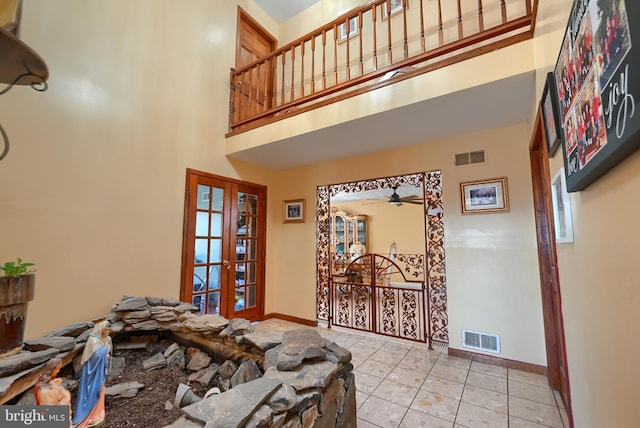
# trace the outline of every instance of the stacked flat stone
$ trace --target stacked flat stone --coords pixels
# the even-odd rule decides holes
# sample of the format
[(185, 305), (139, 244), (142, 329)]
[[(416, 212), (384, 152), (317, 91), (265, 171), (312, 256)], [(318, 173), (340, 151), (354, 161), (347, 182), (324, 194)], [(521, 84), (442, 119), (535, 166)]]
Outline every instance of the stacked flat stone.
[[(327, 428), (356, 426), (355, 399), (355, 380), (352, 372), (351, 355), (347, 350), (323, 338), (312, 327), (284, 332), (255, 327), (250, 321), (240, 318), (229, 320), (219, 315), (199, 315), (197, 306), (172, 299), (152, 297), (126, 297), (120, 302), (116, 303), (106, 317), (111, 323), (112, 335), (130, 332), (157, 332), (186, 347), (194, 347), (221, 360), (230, 360), (214, 370), (222, 377), (227, 373), (230, 389), (207, 397), (182, 409), (185, 416), (167, 427), (175, 428), (202, 427), (244, 427)], [(10, 359), (0, 361), (0, 398), (5, 393), (14, 380), (23, 376), (26, 372), (36, 370), (52, 357), (81, 352), (93, 322), (73, 324), (36, 340), (25, 342), (25, 350)], [(157, 367), (173, 359), (184, 367), (186, 357), (177, 344), (148, 362), (148, 370)], [(128, 384), (119, 394), (127, 394), (141, 386)], [(200, 370), (211, 370), (212, 364)]]

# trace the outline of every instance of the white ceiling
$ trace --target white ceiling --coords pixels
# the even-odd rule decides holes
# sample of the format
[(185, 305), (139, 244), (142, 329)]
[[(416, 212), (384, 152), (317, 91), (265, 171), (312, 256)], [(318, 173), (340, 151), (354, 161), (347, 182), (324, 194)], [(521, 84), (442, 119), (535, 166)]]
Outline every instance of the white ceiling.
[(285, 21), (301, 12), (312, 5), (320, 1), (321, 0), (255, 0), (256, 3), (279, 24)]
[(274, 142), (231, 154), (228, 156), (273, 169), (285, 169), (396, 148), (491, 129), (523, 123), (528, 117), (534, 84), (534, 71), (512, 77), (370, 116)]
[[(364, 200), (371, 201), (378, 201), (383, 202), (388, 201), (394, 190), (389, 188), (385, 189), (366, 190), (360, 190), (356, 192), (340, 192), (330, 198), (332, 203)], [(396, 189), (396, 193), (401, 197), (419, 196), (422, 195), (422, 188), (419, 186), (414, 186), (410, 184), (402, 184)]]

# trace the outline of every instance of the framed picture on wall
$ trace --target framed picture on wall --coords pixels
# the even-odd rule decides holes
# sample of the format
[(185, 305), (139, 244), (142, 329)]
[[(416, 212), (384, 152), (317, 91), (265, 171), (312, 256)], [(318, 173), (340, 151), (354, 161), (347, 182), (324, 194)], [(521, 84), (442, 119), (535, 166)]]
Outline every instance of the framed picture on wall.
[(283, 222), (286, 223), (305, 222), (305, 199), (296, 199), (294, 200), (287, 200), (283, 201)]
[(640, 116), (637, 112), (640, 95), (640, 82), (637, 71), (640, 67), (640, 27), (631, 25), (640, 21), (640, 2), (633, 0), (574, 0), (554, 70), (554, 74), (562, 131), (562, 153), (564, 164), (567, 192), (581, 191), (605, 174), (632, 153), (640, 148)]
[[(387, 18), (389, 16), (388, 12), (388, 8), (390, 8), (391, 13), (389, 14), (393, 15), (399, 12), (403, 9), (403, 1), (405, 0), (389, 0), (387, 4), (387, 2), (381, 4), (382, 12), (382, 18), (383, 20)], [(408, 9), (408, 4), (407, 7)]]
[(346, 22), (339, 25), (338, 30), (339, 42), (343, 42), (350, 38), (354, 37), (359, 34), (359, 21), (358, 16), (354, 16), (348, 20), (348, 24), (349, 28), (347, 32), (347, 24)]
[(571, 204), (569, 196), (566, 189), (565, 173), (562, 167), (553, 178), (551, 182), (552, 200), (553, 208), (556, 243), (573, 243), (574, 239), (572, 221)]
[(549, 72), (547, 75), (546, 82), (543, 92), (541, 102), (542, 113), (548, 152), (549, 157), (553, 157), (560, 146), (562, 132), (560, 124), (559, 107), (558, 109), (557, 95), (553, 73)]
[(509, 211), (509, 202), (507, 184), (507, 177), (498, 178), (460, 183), (462, 214), (495, 213)]

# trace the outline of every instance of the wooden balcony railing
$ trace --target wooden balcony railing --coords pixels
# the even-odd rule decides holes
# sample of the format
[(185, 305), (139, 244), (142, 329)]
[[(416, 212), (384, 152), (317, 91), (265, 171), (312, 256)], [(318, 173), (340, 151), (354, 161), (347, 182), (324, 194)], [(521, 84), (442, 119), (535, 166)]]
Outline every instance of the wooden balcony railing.
[(533, 37), (538, 0), (373, 0), (368, 3), (352, 10), (333, 21), (274, 51), (270, 54), (238, 70), (231, 70), (229, 136), (296, 114), (341, 100), (411, 77), (520, 42)]

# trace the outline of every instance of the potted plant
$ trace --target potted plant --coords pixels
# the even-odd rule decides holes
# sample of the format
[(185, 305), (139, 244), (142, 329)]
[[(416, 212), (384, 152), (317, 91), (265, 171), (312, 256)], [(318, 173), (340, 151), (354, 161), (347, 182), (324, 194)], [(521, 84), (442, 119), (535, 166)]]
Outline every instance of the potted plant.
[(15, 354), (22, 349), (28, 302), (34, 299), (35, 283), (35, 276), (33, 268), (34, 263), (24, 262), (19, 258), (15, 261), (11, 261), (0, 265), (0, 311), (0, 359)]

